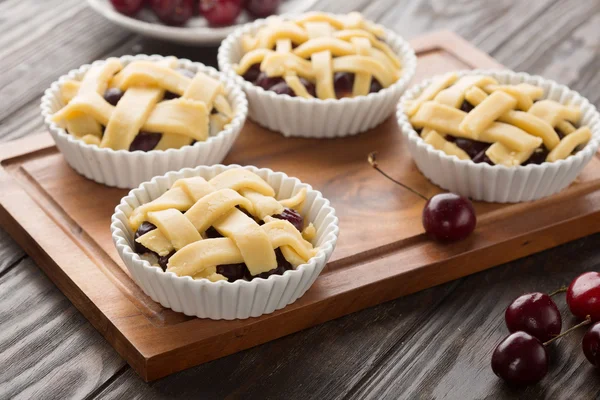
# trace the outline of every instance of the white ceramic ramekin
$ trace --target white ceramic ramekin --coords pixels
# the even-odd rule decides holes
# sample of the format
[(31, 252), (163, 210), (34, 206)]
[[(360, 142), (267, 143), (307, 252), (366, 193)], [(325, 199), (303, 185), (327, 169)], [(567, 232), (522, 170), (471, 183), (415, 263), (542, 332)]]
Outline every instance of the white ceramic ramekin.
[(376, 93), (354, 98), (332, 99), (309, 99), (279, 95), (254, 85), (235, 73), (232, 66), (243, 57), (241, 38), (243, 34), (252, 34), (274, 17), (269, 17), (243, 26), (228, 36), (222, 43), (218, 52), (219, 68), (235, 80), (246, 92), (250, 106), (249, 117), (259, 124), (274, 131), (280, 132), (285, 136), (324, 138), (332, 138), (353, 135), (377, 126), (392, 114), (399, 99), (414, 75), (417, 61), (414, 51), (406, 41), (391, 31), (386, 30), (386, 42), (400, 58), (403, 69), (401, 78), (391, 86)]
[(458, 76), (471, 75), (490, 75), (503, 84), (529, 83), (544, 88), (544, 98), (580, 107), (582, 112), (580, 124), (589, 126), (592, 132), (592, 139), (582, 150), (564, 160), (536, 165), (509, 167), (498, 165), (492, 166), (486, 163), (476, 164), (469, 160), (461, 160), (454, 156), (450, 156), (426, 143), (412, 127), (403, 109), (404, 102), (415, 99), (432, 82), (431, 78), (408, 90), (402, 98), (397, 108), (397, 119), (412, 156), (421, 172), (435, 184), (449, 191), (478, 200), (490, 202), (510, 203), (535, 200), (557, 193), (571, 184), (597, 151), (600, 143), (600, 115), (594, 106), (581, 95), (565, 86), (544, 78), (523, 73), (518, 73), (506, 70), (472, 70), (458, 72)]
[[(239, 134), (245, 122), (248, 110), (248, 106), (245, 94), (233, 81), (213, 68), (185, 59), (178, 59), (178, 67), (188, 69), (194, 72), (201, 71), (212, 77), (220, 80), (224, 85), (227, 97), (235, 114), (228, 127), (215, 136), (209, 137), (207, 141), (176, 149), (154, 150), (148, 152), (138, 151), (115, 150), (87, 144), (69, 134), (51, 120), (51, 116), (64, 106), (60, 94), (60, 87), (66, 80), (80, 80), (91, 65), (104, 64), (104, 60), (97, 61), (90, 65), (85, 65), (61, 77), (46, 90), (41, 102), (42, 116), (57, 146), (64, 156), (68, 164), (79, 173), (87, 178), (106, 185), (121, 188), (133, 188), (155, 176), (162, 175), (169, 171), (200, 165), (209, 165), (220, 163), (226, 156)], [(119, 60), (125, 65), (136, 60), (162, 60), (164, 56), (154, 55), (121, 56)]]
[(144, 183), (124, 197), (116, 208), (112, 217), (111, 230), (113, 240), (120, 256), (137, 283), (153, 300), (168, 308), (187, 315), (213, 319), (243, 319), (271, 313), (294, 302), (308, 290), (322, 270), (334, 250), (339, 232), (338, 219), (328, 200), (310, 186), (280, 172), (248, 166), (244, 168), (256, 173), (273, 187), (279, 198), (288, 198), (306, 188), (308, 192), (301, 213), (307, 222), (312, 222), (318, 232), (312, 244), (319, 248), (316, 256), (294, 270), (287, 271), (282, 275), (274, 275), (266, 279), (210, 282), (206, 279), (195, 280), (188, 276), (181, 277), (171, 272), (166, 272), (144, 260), (132, 249), (133, 241), (133, 233), (128, 222), (128, 218), (133, 209), (158, 197), (171, 187), (177, 179), (195, 176), (201, 176), (208, 180), (226, 170), (240, 167), (236, 165), (215, 165), (210, 167), (205, 166), (173, 172)]

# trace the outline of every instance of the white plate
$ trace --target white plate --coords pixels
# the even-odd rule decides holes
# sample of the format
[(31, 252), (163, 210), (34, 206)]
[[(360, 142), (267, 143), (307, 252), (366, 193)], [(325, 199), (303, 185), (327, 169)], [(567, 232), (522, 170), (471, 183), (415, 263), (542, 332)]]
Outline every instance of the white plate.
[[(88, 4), (97, 12), (109, 20), (125, 28), (145, 36), (186, 44), (205, 45), (217, 45), (228, 35), (241, 25), (249, 22), (251, 18), (246, 11), (242, 13), (234, 25), (218, 28), (210, 27), (202, 16), (192, 17), (184, 27), (175, 27), (162, 24), (150, 9), (145, 8), (134, 18), (118, 13), (113, 7), (110, 0), (88, 0)], [(301, 13), (307, 11), (317, 0), (284, 0), (279, 8), (280, 13)]]

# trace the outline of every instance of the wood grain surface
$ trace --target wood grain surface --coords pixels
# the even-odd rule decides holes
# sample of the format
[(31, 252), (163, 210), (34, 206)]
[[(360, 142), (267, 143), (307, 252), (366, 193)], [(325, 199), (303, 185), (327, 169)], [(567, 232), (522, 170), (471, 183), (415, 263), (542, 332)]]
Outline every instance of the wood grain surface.
[[(17, 263), (23, 254), (6, 235), (0, 235), (0, 316), (0, 348), (5, 366), (0, 374), (0, 397), (43, 398), (87, 397), (126, 398), (341, 398), (346, 397), (480, 399), (510, 398), (593, 399), (600, 393), (600, 379), (581, 354), (578, 334), (557, 342), (551, 374), (540, 384), (523, 391), (514, 391), (501, 384), (489, 369), (489, 355), (494, 344), (506, 334), (501, 313), (509, 299), (529, 290), (551, 291), (582, 271), (600, 269), (598, 234), (498, 268), (397, 300), (187, 371), (147, 386), (129, 368), (118, 362), (118, 356), (28, 258)], [(597, 104), (600, 100), (600, 70), (599, 41), (600, 3), (595, 0), (493, 0), (409, 0), (320, 0), (315, 8), (341, 13), (355, 9), (409, 38), (437, 29), (453, 29), (510, 68), (540, 74), (571, 86)], [(0, 140), (4, 141), (42, 130), (38, 109), (40, 95), (57, 76), (84, 63), (112, 55), (145, 52), (183, 56), (215, 65), (216, 49), (189, 48), (137, 37), (95, 15), (81, 0), (0, 0)], [(5, 358), (12, 348), (19, 348), (24, 353)], [(558, 304), (567, 315), (564, 302)], [(87, 356), (78, 359), (79, 351)]]

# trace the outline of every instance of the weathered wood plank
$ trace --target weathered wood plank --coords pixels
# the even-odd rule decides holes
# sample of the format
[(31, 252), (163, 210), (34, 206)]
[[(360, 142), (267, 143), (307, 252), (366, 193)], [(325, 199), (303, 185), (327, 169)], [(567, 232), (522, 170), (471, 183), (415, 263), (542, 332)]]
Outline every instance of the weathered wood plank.
[(123, 367), (125, 363), (110, 346), (30, 259), (26, 258), (0, 277), (0, 363), (5, 366), (0, 374), (0, 398), (83, 398), (92, 392)]
[(0, 228), (0, 276), (5, 273), (6, 270), (14, 266), (15, 262), (16, 263), (26, 255), (22, 250), (14, 241), (4, 230)]
[[(581, 350), (581, 339), (584, 329), (560, 340), (551, 349), (551, 367), (548, 376), (538, 385), (515, 391), (509, 389), (493, 373), (490, 366), (491, 354), (497, 343), (508, 334), (504, 321), (504, 310), (513, 299), (524, 293), (538, 291), (548, 293), (568, 283), (577, 275), (588, 270), (597, 270), (600, 265), (600, 254), (597, 250), (600, 242), (598, 234), (492, 270), (467, 277), (456, 290), (445, 299), (427, 321), (394, 347), (381, 362), (370, 370), (369, 376), (353, 389), (351, 396), (376, 399), (401, 396), (407, 398), (499, 398), (515, 394), (528, 398), (563, 398), (568, 394), (577, 393), (578, 398), (595, 398), (600, 392), (600, 381), (595, 370), (584, 357)], [(565, 329), (576, 323), (569, 313), (563, 294), (555, 297), (563, 316)]]
[(255, 398), (260, 399), (277, 398), (284, 394), (286, 398), (314, 398), (329, 399), (346, 392), (369, 371), (368, 366), (374, 364), (388, 352), (397, 340), (413, 327), (423, 323), (430, 310), (454, 289), (456, 282), (406, 297), (400, 302), (392, 302), (348, 316), (231, 356), (196, 367), (146, 385), (131, 369), (116, 380), (98, 397), (107, 399), (130, 398), (159, 399), (172, 397), (193, 398)]
[[(19, 125), (5, 120), (16, 112), (18, 120), (26, 123), (30, 120), (33, 113), (20, 111), (23, 105), (32, 110), (39, 106), (39, 99), (46, 88), (59, 76), (81, 65), (97, 59), (127, 38), (132, 37), (130, 33), (101, 18), (87, 7), (86, 2), (77, 0), (54, 0), (41, 2), (33, 0), (19, 2), (8, 2), (0, 3), (0, 15), (9, 20), (8, 24), (0, 24), (0, 85), (0, 138), (9, 135), (15, 138), (15, 126)], [(4, 130), (5, 122), (10, 129)]]

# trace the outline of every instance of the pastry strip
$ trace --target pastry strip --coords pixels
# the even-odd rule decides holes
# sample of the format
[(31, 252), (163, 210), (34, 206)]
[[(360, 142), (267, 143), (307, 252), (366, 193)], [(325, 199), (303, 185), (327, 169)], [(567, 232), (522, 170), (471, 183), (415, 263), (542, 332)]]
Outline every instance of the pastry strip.
[[(497, 121), (513, 125), (532, 135), (542, 138), (545, 146), (551, 150), (559, 143), (560, 139), (557, 134), (551, 126), (543, 120), (530, 113), (520, 111), (510, 110), (499, 117)], [(473, 87), (467, 91), (465, 96), (467, 101), (473, 105), (477, 106), (489, 96), (481, 89), (477, 87)]]
[(336, 97), (333, 82), (333, 67), (331, 54), (328, 50), (312, 54), (312, 67), (314, 71), (316, 80), (316, 94), (319, 99), (335, 99)]
[(153, 86), (164, 89), (181, 96), (191, 83), (191, 79), (183, 75), (170, 67), (150, 61), (137, 61), (129, 64), (124, 69), (114, 76), (111, 82), (113, 86), (125, 91), (136, 86)]
[(495, 122), (478, 136), (476, 140), (491, 143), (499, 142), (511, 149), (518, 151), (525, 151), (537, 148), (542, 144), (542, 139), (531, 135), (516, 127), (505, 123)]
[(566, 136), (561, 141), (547, 156), (546, 161), (553, 162), (558, 160), (567, 158), (578, 146), (586, 144), (590, 140), (592, 136), (591, 130), (586, 126), (584, 126)]
[(560, 121), (565, 120), (573, 122), (578, 122), (581, 116), (581, 110), (575, 107), (565, 106), (559, 103), (549, 100), (542, 100), (537, 102), (530, 108), (528, 112), (544, 120), (552, 126), (555, 127)]
[(470, 135), (477, 136), (487, 128), (502, 115), (515, 107), (518, 101), (512, 96), (501, 91), (497, 91), (488, 96), (466, 115), (459, 127), (464, 132)]
[(117, 150), (128, 150), (131, 144), (139, 132), (155, 106), (161, 97), (163, 93), (162, 89), (137, 87), (133, 87), (126, 91), (114, 110), (106, 128), (101, 142), (100, 147), (107, 147)]
[(474, 140), (478, 139), (474, 136), (470, 136), (462, 132), (459, 127), (467, 113), (452, 107), (432, 101), (427, 101), (420, 106), (417, 112), (410, 120), (411, 124), (417, 129), (425, 127), (444, 133), (448, 133), (454, 136), (465, 137)]
[(435, 148), (442, 151), (447, 154), (452, 156), (453, 155), (457, 157), (462, 160), (470, 160), (469, 155), (455, 144), (446, 140), (439, 134), (436, 131), (425, 128), (423, 131), (423, 135), (422, 136), (425, 142), (431, 145)]
[(451, 86), (439, 92), (434, 99), (435, 101), (448, 106), (456, 108), (460, 108), (464, 100), (466, 90), (474, 86), (480, 87), (491, 84), (497, 84), (496, 80), (487, 76), (463, 76)]
[(536, 149), (532, 148), (528, 150), (522, 151), (515, 151), (509, 148), (503, 144), (499, 142), (493, 144), (487, 149), (485, 153), (492, 162), (497, 165), (503, 165), (509, 167), (517, 166), (528, 160)]
[(244, 262), (252, 275), (257, 275), (261, 273), (269, 271), (277, 267), (277, 262), (272, 242), (266, 232), (251, 218), (237, 209), (233, 209), (230, 213), (214, 223), (214, 228), (222, 235), (230, 238), (234, 241), (242, 256)]
[(441, 76), (434, 78), (429, 86), (426, 87), (416, 99), (409, 103), (405, 104), (405, 108), (406, 112), (409, 117), (413, 116), (424, 102), (432, 100), (437, 94), (451, 85), (459, 78), (455, 73), (448, 73)]
[[(353, 87), (353, 96), (363, 96), (369, 94), (372, 78), (371, 74), (364, 72), (356, 72)], [(366, 56), (370, 55), (371, 45), (369, 40), (365, 38), (353, 38), (351, 42), (357, 55)]]

